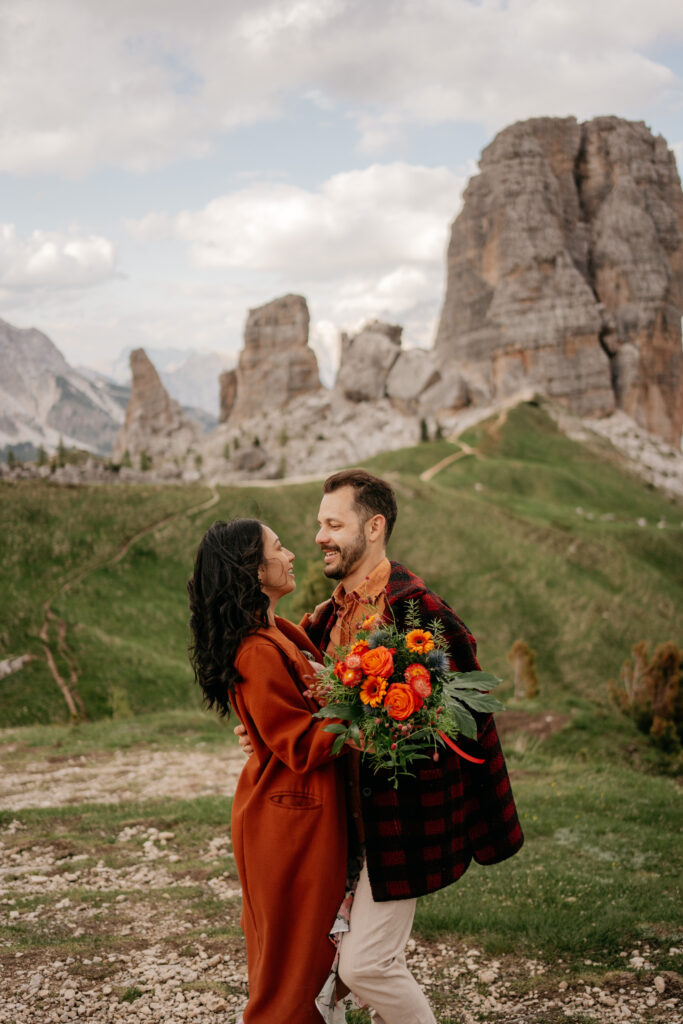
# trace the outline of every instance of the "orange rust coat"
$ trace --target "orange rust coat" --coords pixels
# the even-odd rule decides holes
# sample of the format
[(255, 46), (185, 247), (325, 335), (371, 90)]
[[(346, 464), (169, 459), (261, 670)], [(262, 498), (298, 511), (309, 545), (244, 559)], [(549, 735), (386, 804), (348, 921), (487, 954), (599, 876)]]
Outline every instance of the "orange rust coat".
[(262, 629), (246, 638), (238, 650), (236, 665), (242, 678), (230, 698), (255, 750), (244, 766), (237, 786), (232, 809), (232, 841), (243, 892), (242, 928), (246, 939), (250, 997), (244, 1015), (244, 1024), (320, 1024), (322, 1018), (313, 1004), (331, 968), (334, 949), (327, 936), (344, 895), (346, 871), (347, 845), (343, 774), (339, 760), (330, 758), (335, 736), (322, 730), (326, 722), (310, 718), (317, 705), (303, 694), (311, 667), (301, 651), (319, 655), (301, 629), (278, 617), (276, 627)]

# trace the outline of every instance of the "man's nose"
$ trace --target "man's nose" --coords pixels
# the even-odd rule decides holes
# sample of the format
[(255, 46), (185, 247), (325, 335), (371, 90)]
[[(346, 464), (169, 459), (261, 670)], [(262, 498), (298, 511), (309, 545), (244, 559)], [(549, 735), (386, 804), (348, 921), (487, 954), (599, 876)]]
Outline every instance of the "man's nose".
[(321, 526), (318, 531), (316, 535), (315, 540), (316, 544), (321, 545), (325, 543), (326, 539), (326, 535), (325, 530), (323, 526)]

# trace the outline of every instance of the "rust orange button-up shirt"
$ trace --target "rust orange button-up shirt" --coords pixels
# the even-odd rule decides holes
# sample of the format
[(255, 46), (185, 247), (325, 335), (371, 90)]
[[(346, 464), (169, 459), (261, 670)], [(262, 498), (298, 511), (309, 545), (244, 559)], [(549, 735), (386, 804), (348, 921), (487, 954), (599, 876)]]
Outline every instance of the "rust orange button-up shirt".
[(331, 597), (336, 609), (336, 619), (331, 631), (327, 652), (333, 657), (337, 647), (349, 645), (353, 642), (358, 628), (368, 614), (369, 605), (381, 615), (385, 607), (384, 591), (389, 581), (391, 567), (388, 559), (384, 558), (372, 571), (356, 589), (347, 593), (344, 588), (343, 583), (339, 583)]
[[(384, 612), (385, 604), (384, 592), (389, 580), (391, 569), (389, 560), (385, 557), (356, 589), (347, 593), (341, 581), (331, 596), (336, 609), (336, 619), (332, 628), (327, 649), (327, 653), (334, 657), (336, 653), (336, 648), (351, 644), (362, 621), (367, 617), (370, 605), (380, 615)], [(364, 843), (365, 839), (361, 813), (359, 773), (360, 765), (360, 752), (351, 749), (346, 759), (346, 772), (349, 808), (360, 844)]]

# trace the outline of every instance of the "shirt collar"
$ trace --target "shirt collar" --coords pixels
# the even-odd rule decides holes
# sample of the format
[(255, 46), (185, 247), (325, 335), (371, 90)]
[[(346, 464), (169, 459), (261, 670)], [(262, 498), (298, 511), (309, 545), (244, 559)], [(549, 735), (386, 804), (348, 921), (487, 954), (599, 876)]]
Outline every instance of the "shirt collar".
[(331, 596), (335, 606), (339, 607), (352, 601), (373, 603), (377, 601), (389, 582), (391, 567), (389, 559), (385, 557), (353, 591), (347, 593), (341, 581), (338, 585)]

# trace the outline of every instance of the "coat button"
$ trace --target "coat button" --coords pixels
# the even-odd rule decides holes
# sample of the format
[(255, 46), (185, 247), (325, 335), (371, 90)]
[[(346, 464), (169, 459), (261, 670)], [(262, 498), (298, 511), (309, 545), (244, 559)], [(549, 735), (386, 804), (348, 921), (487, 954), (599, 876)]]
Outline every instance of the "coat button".
[(372, 795), (372, 791), (370, 787), (366, 787), (362, 789), (362, 795), (365, 797), (369, 797)]

